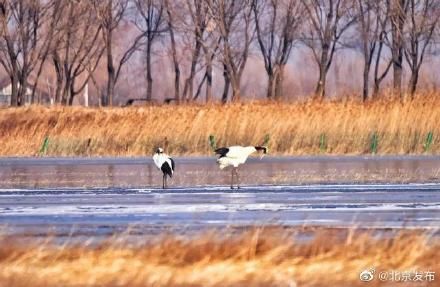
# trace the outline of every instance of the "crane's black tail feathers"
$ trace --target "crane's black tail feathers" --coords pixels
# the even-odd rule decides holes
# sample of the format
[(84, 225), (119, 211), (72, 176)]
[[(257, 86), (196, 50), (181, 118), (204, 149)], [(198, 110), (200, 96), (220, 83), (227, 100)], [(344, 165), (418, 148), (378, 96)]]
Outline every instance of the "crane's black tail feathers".
[(168, 175), (171, 179), (173, 172), (174, 163), (175, 162), (171, 161), (173, 167), (170, 166), (168, 162), (164, 162), (161, 167), (162, 172), (166, 175)]
[(229, 152), (229, 148), (224, 147), (220, 147), (222, 148), (219, 148), (215, 150), (215, 154), (221, 155), (219, 156), (221, 157), (225, 157), (228, 152)]

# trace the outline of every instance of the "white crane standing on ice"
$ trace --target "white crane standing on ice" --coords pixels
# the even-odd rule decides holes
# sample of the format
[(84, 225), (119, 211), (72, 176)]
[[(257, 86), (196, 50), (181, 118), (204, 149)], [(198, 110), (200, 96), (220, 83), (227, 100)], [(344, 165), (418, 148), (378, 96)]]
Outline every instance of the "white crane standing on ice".
[(163, 149), (159, 147), (153, 156), (153, 160), (157, 168), (161, 170), (163, 173), (163, 188), (164, 190), (167, 186), (167, 175), (171, 178), (175, 169), (175, 165), (174, 161), (171, 157), (164, 153)]
[(234, 179), (234, 173), (236, 176), (237, 188), (240, 188), (239, 178), (238, 171), (238, 166), (245, 163), (249, 155), (253, 153), (258, 151), (258, 152), (262, 151), (264, 156), (267, 152), (267, 147), (261, 146), (245, 146), (247, 147), (239, 146), (232, 146), (228, 147), (222, 147), (215, 150), (216, 155), (217, 154), (221, 156), (216, 160), (219, 165), (220, 169), (224, 169), (225, 167), (232, 166), (231, 177), (231, 189), (233, 189)]

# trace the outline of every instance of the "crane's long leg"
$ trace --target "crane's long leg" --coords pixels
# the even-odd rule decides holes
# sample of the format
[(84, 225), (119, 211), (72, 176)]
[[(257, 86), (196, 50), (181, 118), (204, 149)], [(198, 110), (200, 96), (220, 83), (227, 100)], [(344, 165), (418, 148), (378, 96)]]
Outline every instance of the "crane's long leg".
[(235, 168), (236, 178), (237, 184), (237, 188), (240, 189), (240, 181), (238, 172), (238, 168)]
[(234, 172), (235, 168), (234, 167), (231, 171), (231, 187), (229, 188), (233, 189), (233, 184), (234, 180), (233, 182), (234, 175)]
[(165, 188), (166, 174), (163, 174), (163, 189), (165, 189)]

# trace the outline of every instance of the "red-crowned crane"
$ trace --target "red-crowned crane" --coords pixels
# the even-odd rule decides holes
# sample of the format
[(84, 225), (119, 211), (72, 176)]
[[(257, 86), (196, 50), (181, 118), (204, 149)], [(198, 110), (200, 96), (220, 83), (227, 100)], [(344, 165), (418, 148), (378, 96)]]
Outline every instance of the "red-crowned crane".
[(163, 174), (163, 188), (164, 190), (167, 186), (167, 175), (171, 178), (173, 174), (175, 169), (175, 165), (174, 161), (171, 157), (164, 153), (163, 149), (159, 147), (153, 156), (153, 160), (157, 168), (161, 170)]
[(239, 146), (231, 146), (229, 147), (222, 147), (215, 150), (216, 154), (220, 155), (216, 162), (219, 164), (220, 169), (224, 169), (225, 167), (232, 166), (231, 177), (231, 189), (233, 189), (234, 181), (234, 173), (236, 176), (237, 188), (240, 188), (239, 178), (238, 171), (238, 166), (245, 163), (249, 155), (255, 152), (263, 152), (263, 157), (267, 152), (267, 147), (261, 146), (245, 146), (247, 147)]

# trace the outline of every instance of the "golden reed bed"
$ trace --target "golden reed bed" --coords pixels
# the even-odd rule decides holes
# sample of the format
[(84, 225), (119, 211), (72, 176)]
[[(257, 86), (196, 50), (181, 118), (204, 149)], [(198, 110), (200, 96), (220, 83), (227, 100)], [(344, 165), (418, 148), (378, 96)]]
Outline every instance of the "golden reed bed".
[(204, 155), (212, 153), (208, 140), (209, 135), (214, 135), (219, 145), (247, 144), (261, 144), (266, 135), (270, 136), (269, 148), (271, 154), (286, 155), (317, 154), (361, 154), (370, 153), (373, 134), (377, 134), (377, 153), (382, 154), (420, 154), (425, 152), (424, 146), (429, 131), (433, 134), (432, 144), (426, 152), (439, 154), (440, 116), (440, 94), (426, 94), (404, 103), (394, 100), (376, 101), (364, 104), (352, 101), (292, 103), (273, 103), (261, 102), (242, 104), (199, 106), (195, 105), (118, 108), (95, 108), (33, 107), (0, 109), (0, 155), (32, 156), (38, 154), (45, 138), (49, 138), (46, 154), (62, 156), (89, 155), (135, 156), (151, 154), (155, 146), (164, 145), (164, 138), (168, 139), (168, 152), (175, 155)]
[[(42, 243), (24, 243), (16, 238), (3, 238), (0, 243), (0, 286), (42, 286), (231, 286), (429, 286), (440, 286), (440, 264), (439, 259), (440, 239), (431, 232), (423, 231), (403, 231), (396, 234), (379, 238), (369, 231), (339, 231), (328, 229), (303, 232), (302, 240), (295, 240), (296, 231), (279, 228), (259, 228), (239, 232), (221, 231), (209, 232), (185, 238), (172, 235), (159, 236), (145, 243), (134, 245), (120, 238), (112, 238), (98, 245), (91, 245), (86, 243), (57, 245), (49, 241)], [(381, 281), (378, 276), (384, 272), (409, 272), (412, 281), (416, 271), (424, 275), (419, 283), (408, 281), (392, 282), (390, 278)], [(361, 270), (375, 269), (374, 279), (368, 283), (362, 282), (359, 278)]]

